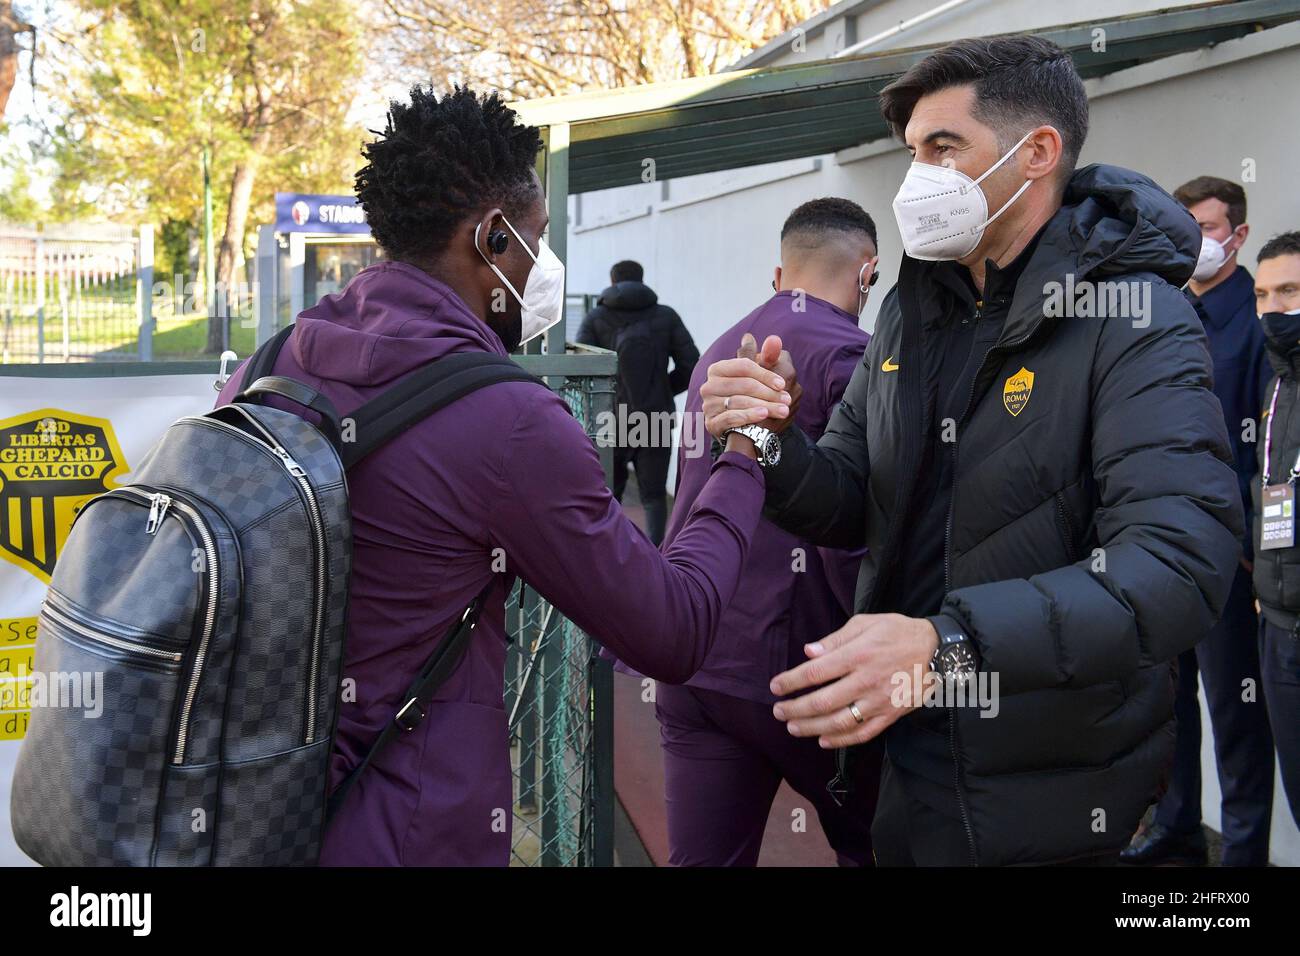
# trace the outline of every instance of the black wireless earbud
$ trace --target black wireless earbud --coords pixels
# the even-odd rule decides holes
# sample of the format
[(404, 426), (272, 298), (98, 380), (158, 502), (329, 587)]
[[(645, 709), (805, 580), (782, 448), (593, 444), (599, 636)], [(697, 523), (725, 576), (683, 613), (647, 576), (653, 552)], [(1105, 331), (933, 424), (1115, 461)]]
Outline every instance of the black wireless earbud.
[(505, 252), (509, 243), (509, 238), (506, 232), (499, 229), (495, 229), (490, 232), (487, 239), (487, 247), (493, 253), (499, 255)]

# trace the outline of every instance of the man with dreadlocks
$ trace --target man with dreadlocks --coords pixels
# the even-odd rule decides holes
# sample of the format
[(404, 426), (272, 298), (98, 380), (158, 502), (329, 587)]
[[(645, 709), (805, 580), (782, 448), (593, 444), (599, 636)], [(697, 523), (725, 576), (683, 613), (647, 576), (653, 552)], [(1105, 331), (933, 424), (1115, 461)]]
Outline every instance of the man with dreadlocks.
[[(414, 731), (398, 736), (361, 776), (327, 830), (320, 860), (325, 865), (504, 865), (509, 861), (512, 790), (503, 695), (505, 652), (504, 598), (518, 575), (574, 622), (643, 673), (678, 684), (694, 674), (705, 658), (723, 610), (731, 601), (764, 498), (763, 480), (750, 439), (733, 433), (696, 502), (692, 518), (664, 555), (623, 515), (608, 488), (594, 446), (558, 397), (535, 382), (505, 382), (481, 389), (435, 413), (361, 462), (349, 474), (353, 530), (353, 564), (344, 675), (356, 689), (340, 706), (330, 784), (337, 787), (400, 707), (403, 692), (451, 623), (490, 580), (495, 580), (469, 649)], [(444, 96), (416, 86), (409, 104), (392, 103), (385, 132), (363, 151), (368, 163), (356, 176), (357, 195), (386, 260), (358, 273), (346, 289), (302, 313), (273, 370), (320, 389), (344, 415), (409, 373), (448, 355), (472, 351), (505, 355), (538, 328), (537, 287), (555, 283), (559, 266), (541, 238), (548, 218), (534, 164), (541, 138), (498, 99), (459, 88)], [(777, 361), (780, 342), (764, 342), (764, 365)], [(243, 385), (236, 375), (222, 391), (221, 402), (229, 401)], [(779, 376), (754, 366), (779, 391)]]

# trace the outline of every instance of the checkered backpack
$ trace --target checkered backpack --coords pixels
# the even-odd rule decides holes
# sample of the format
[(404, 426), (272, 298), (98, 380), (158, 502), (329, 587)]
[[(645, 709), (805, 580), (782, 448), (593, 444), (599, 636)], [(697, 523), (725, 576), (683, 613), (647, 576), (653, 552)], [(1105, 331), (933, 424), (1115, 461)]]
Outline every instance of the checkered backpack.
[[(34, 706), (13, 781), (10, 814), (18, 845), (44, 865), (302, 865), (316, 862), (324, 823), (364, 768), (392, 737), (420, 722), (425, 702), (461, 659), (484, 595), (479, 595), (414, 680), (402, 707), (355, 771), (330, 796), (327, 781), (345, 639), (351, 540), (346, 468), (431, 413), (473, 390), (510, 379), (542, 383), (508, 359), (483, 353), (451, 354), (411, 374), (343, 420), (323, 394), (287, 377), (268, 375), (291, 326), (251, 357), (243, 391), (231, 404), (174, 422), (127, 483), (91, 500), (80, 510), (58, 562), (39, 618), (33, 679), (52, 689), (76, 680), (88, 691), (75, 708), (49, 694), (43, 706)], [(272, 394), (311, 410), (319, 423), (260, 403)]]

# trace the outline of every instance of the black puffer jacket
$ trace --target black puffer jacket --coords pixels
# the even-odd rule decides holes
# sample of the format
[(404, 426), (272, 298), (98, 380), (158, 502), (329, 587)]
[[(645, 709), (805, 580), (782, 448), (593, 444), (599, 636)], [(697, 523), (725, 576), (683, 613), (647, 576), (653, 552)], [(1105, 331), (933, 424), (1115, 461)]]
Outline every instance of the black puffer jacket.
[[(1268, 473), (1270, 484), (1282, 484), (1286, 482), (1300, 450), (1300, 315), (1269, 313), (1262, 317), (1269, 361), (1277, 374), (1265, 393), (1271, 399), (1276, 386), (1277, 398), (1272, 420)], [(1251, 483), (1254, 506), (1254, 540), (1256, 544), (1253, 578), (1262, 613), (1276, 626), (1291, 630), (1295, 628), (1300, 614), (1300, 547), (1263, 550), (1259, 549), (1262, 481), (1264, 470), (1265, 436), (1270, 419), (1264, 414), (1257, 435), (1257, 453), (1260, 469), (1256, 479)]]
[[(953, 446), (955, 479), (948, 512), (943, 609), (977, 642), (984, 670), (998, 675), (1000, 712), (991, 719), (970, 708), (920, 710), (900, 720), (944, 727), (972, 863), (995, 865), (1063, 860), (1118, 849), (1127, 841), (1156, 790), (1173, 748), (1172, 687), (1168, 662), (1205, 635), (1222, 611), (1241, 549), (1242, 509), (1202, 326), (1179, 289), (1194, 267), (1202, 238), (1186, 211), (1147, 177), (1115, 167), (1090, 166), (1074, 174), (1061, 209), (1046, 226), (1018, 282), (1001, 335), (982, 362)], [(767, 476), (769, 516), (788, 530), (828, 547), (870, 546), (858, 580), (858, 612), (889, 612), (881, 603), (929, 423), (923, 422), (923, 339), (922, 316), (933, 314), (931, 270), (940, 265), (905, 258), (897, 285), (882, 305), (874, 338), (818, 446), (795, 432), (783, 438), (783, 462)], [(1052, 317), (1044, 297), (1071, 285), (1088, 283), (1115, 282), (1146, 298), (1141, 317)], [(1119, 286), (1092, 286), (1107, 297)]]
[[(681, 319), (673, 309), (659, 303), (655, 292), (641, 281), (623, 281), (610, 286), (602, 292), (597, 304), (585, 317), (577, 337), (578, 342), (619, 352), (619, 401), (633, 411), (649, 413), (671, 411), (674, 407), (674, 396), (686, 390), (700, 353)], [(670, 374), (668, 367), (670, 358), (674, 365)]]

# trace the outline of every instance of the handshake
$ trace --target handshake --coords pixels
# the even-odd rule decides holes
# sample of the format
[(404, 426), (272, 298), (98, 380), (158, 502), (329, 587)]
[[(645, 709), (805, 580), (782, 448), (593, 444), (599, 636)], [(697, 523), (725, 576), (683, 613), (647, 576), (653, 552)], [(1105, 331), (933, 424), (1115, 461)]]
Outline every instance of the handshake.
[(702, 408), (708, 433), (721, 440), (743, 442), (752, 445), (747, 438), (740, 436), (724, 439), (729, 430), (748, 425), (759, 425), (778, 434), (791, 424), (801, 393), (792, 361), (778, 336), (768, 336), (759, 351), (755, 338), (746, 332), (736, 358), (717, 362), (709, 367), (707, 380), (701, 387)]
[[(772, 678), (770, 689), (780, 699), (772, 711), (794, 737), (817, 737), (822, 748), (853, 746), (870, 740), (917, 705), (913, 702), (898, 702), (894, 691), (898, 676), (928, 671), (939, 638), (931, 622), (895, 614), (857, 614), (836, 632), (805, 645), (806, 662)], [(707, 381), (701, 386), (702, 408), (708, 433), (727, 442), (727, 450), (755, 456), (751, 439), (728, 430), (755, 424), (779, 434), (790, 425), (802, 394), (791, 358), (777, 336), (767, 336), (760, 351), (753, 335), (745, 334), (735, 359), (722, 360), (709, 366)]]

